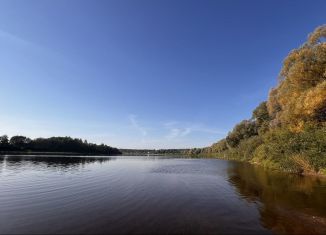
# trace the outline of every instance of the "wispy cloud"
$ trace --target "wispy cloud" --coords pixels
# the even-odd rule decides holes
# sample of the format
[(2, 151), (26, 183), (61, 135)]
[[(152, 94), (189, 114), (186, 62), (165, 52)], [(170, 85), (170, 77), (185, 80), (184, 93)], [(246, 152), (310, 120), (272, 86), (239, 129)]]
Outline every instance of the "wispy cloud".
[(226, 132), (221, 130), (216, 130), (218, 129), (211, 128), (200, 126), (194, 126), (193, 128), (192, 126), (192, 131), (195, 132), (201, 132), (215, 134), (226, 134)]
[(167, 139), (172, 139), (180, 137), (184, 137), (191, 133), (192, 130), (189, 128), (173, 128), (171, 129), (170, 129), (168, 134), (166, 136)]
[(201, 124), (182, 123), (174, 121), (170, 121), (163, 124), (166, 129), (168, 129), (168, 134), (164, 137), (167, 139), (173, 139), (185, 137), (191, 134), (191, 133), (198, 132), (214, 134), (225, 134), (225, 132), (207, 127)]
[(137, 116), (133, 114), (129, 115), (129, 120), (133, 128), (134, 128), (140, 132), (142, 136), (147, 136), (147, 131), (144, 127), (140, 125), (137, 119)]
[(25, 46), (29, 46), (33, 45), (32, 43), (22, 38), (8, 32), (0, 29), (0, 38), (1, 38), (8, 41)]
[[(76, 64), (76, 60), (75, 59), (73, 60), (69, 59), (64, 55), (60, 53), (56, 50), (54, 50), (48, 47), (43, 44), (43, 45), (22, 37), (20, 36), (7, 31), (0, 29), (0, 39), (1, 43), (4, 42), (10, 46), (13, 46), (29, 53), (36, 54), (44, 60), (45, 59), (50, 59), (55, 62), (61, 64), (66, 64), (70, 66), (69, 68), (70, 68)], [(73, 77), (75, 76), (70, 76)]]

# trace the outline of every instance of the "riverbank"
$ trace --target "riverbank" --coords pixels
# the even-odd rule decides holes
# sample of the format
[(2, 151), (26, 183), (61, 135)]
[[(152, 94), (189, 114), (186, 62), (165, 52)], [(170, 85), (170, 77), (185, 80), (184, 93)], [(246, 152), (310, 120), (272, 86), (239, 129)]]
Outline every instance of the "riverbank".
[(242, 157), (228, 157), (225, 153), (223, 154), (206, 154), (192, 155), (188, 155), (192, 158), (214, 159), (228, 160), (230, 161), (243, 162), (258, 166), (265, 169), (278, 171), (290, 174), (305, 176), (309, 176), (316, 177), (326, 178), (326, 169), (322, 169), (317, 172), (316, 172), (312, 170), (308, 171), (300, 170), (295, 171), (283, 168), (276, 162), (270, 161), (272, 160), (268, 160), (261, 162), (253, 160), (255, 159), (247, 160)]

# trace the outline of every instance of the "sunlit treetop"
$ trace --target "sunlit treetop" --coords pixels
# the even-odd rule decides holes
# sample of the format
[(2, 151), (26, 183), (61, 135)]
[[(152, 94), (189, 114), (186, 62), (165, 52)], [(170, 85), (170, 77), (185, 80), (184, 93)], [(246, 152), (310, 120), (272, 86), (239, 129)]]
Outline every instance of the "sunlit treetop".
[(271, 123), (272, 126), (287, 126), (294, 131), (301, 131), (305, 123), (320, 124), (324, 124), (326, 120), (326, 44), (325, 40), (326, 34), (326, 25), (323, 25), (310, 34), (306, 43), (301, 47), (292, 51), (284, 61), (282, 69), (280, 73), (280, 81), (277, 87), (271, 90), (267, 104), (270, 115), (273, 119)]

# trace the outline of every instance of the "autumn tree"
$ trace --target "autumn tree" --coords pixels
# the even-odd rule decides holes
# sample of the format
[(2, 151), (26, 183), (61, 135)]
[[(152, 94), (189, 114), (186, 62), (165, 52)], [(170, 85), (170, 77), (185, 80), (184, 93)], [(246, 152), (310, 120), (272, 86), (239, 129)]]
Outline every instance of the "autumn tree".
[(326, 36), (326, 25), (316, 28), (313, 33), (309, 35), (307, 42), (301, 47), (292, 51), (284, 61), (282, 69), (280, 73), (280, 80), (278, 86), (271, 90), (267, 104), (268, 110), (271, 117), (273, 117), (272, 123), (275, 126), (287, 126), (293, 131), (297, 132), (303, 130), (305, 123), (311, 123), (320, 124), (320, 122), (325, 122), (326, 98), (326, 44), (325, 40)]

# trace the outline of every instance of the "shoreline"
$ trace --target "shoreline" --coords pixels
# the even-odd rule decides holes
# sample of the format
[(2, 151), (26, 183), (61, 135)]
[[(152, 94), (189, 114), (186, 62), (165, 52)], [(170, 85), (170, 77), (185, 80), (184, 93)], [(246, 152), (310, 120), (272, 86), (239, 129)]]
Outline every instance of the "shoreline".
[[(33, 156), (38, 155), (63, 156), (109, 156), (142, 156), (146, 157), (147, 155), (137, 154), (123, 154), (125, 153), (112, 155), (106, 154), (89, 153), (67, 152), (40, 152), (26, 151), (28, 152), (20, 151), (0, 151), (0, 156)], [(326, 178), (326, 174), (320, 173), (304, 173), (294, 172), (283, 170), (280, 168), (270, 167), (262, 164), (258, 162), (247, 161), (236, 159), (221, 158), (221, 157), (205, 155), (183, 155), (182, 158), (199, 159), (214, 159), (232, 161), (247, 163), (253, 165), (254, 165), (270, 170), (274, 170), (288, 174), (292, 174), (300, 176), (305, 176), (321, 178), (325, 179)], [(181, 157), (181, 154), (150, 154), (150, 155), (147, 156), (174, 156), (180, 155)]]
[(87, 156), (119, 156), (122, 154), (112, 154), (114, 155), (107, 154), (91, 153), (87, 153), (69, 152), (42, 152), (24, 151), (0, 151), (0, 156), (11, 155), (18, 155), (22, 156), (27, 155), (58, 155), (77, 156), (82, 156), (80, 155)]
[(281, 169), (282, 168), (271, 167), (264, 165), (263, 164), (258, 162), (248, 161), (236, 159), (231, 159), (218, 157), (215, 155), (216, 156), (202, 155), (193, 155), (189, 157), (195, 159), (217, 159), (222, 160), (233, 161), (251, 164), (251, 165), (255, 165), (261, 167), (265, 169), (278, 171), (283, 173), (301, 176), (305, 176), (321, 178), (326, 179), (326, 174), (315, 172), (317, 173), (305, 173), (293, 172)]

